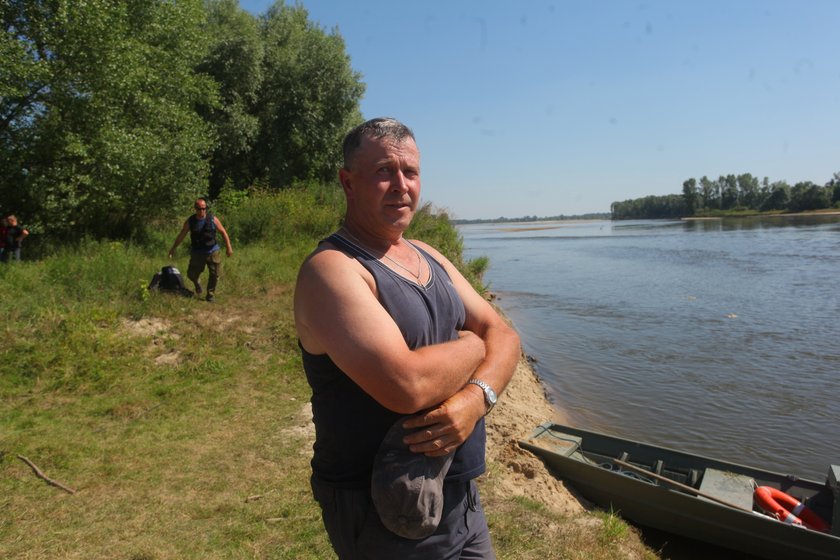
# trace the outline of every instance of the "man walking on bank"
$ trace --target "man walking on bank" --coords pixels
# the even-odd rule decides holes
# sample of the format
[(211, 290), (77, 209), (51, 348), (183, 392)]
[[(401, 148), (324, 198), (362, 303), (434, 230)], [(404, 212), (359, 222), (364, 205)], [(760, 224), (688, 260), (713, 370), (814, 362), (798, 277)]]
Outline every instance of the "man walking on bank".
[(189, 232), (191, 241), (191, 251), (187, 274), (188, 278), (194, 283), (196, 294), (200, 296), (203, 292), (199, 277), (207, 266), (209, 273), (206, 295), (206, 301), (213, 302), (215, 298), (215, 292), (218, 280), (221, 274), (222, 262), (219, 245), (217, 241), (217, 232), (221, 234), (226, 246), (226, 253), (228, 257), (232, 257), (233, 252), (229, 236), (218, 217), (209, 212), (207, 199), (200, 198), (195, 201), (194, 207), (195, 213), (187, 219), (168, 254), (170, 259), (174, 258), (174, 252)]
[(402, 238), (417, 209), (420, 196), (420, 155), (411, 130), (394, 119), (372, 119), (350, 131), (344, 141), (344, 164), (338, 175), (348, 203), (343, 226), (320, 244), (301, 266), (295, 291), (295, 318), (306, 376), (312, 388), (312, 410), (316, 433), (313, 462), (312, 489), (332, 545), (340, 559), (494, 559), (495, 555), (474, 479), (485, 471), (485, 418), (510, 380), (520, 354), (519, 337), (442, 254), (424, 242)]

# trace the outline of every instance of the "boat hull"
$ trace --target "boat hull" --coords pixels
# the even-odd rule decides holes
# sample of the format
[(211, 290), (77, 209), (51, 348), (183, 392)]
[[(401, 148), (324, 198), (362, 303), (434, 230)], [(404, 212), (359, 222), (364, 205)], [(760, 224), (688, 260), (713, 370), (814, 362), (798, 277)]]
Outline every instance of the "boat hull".
[[(824, 484), (676, 451), (555, 424), (543, 424), (527, 439), (520, 441), (520, 445), (540, 456), (555, 475), (567, 482), (584, 497), (602, 508), (611, 509), (623, 517), (636, 523), (764, 558), (784, 560), (793, 558), (838, 559), (840, 555), (840, 537), (782, 523), (772, 518), (741, 509), (735, 504), (724, 505), (711, 499), (688, 493), (669, 484), (647, 477), (628, 476), (632, 472), (603, 466), (611, 463), (607, 457), (617, 458), (625, 452), (628, 461), (653, 467), (658, 459), (675, 470), (704, 472), (708, 469), (774, 486), (792, 494), (803, 495), (820, 504), (823, 515), (831, 509), (831, 490)], [(579, 438), (579, 449), (573, 452), (557, 434)]]

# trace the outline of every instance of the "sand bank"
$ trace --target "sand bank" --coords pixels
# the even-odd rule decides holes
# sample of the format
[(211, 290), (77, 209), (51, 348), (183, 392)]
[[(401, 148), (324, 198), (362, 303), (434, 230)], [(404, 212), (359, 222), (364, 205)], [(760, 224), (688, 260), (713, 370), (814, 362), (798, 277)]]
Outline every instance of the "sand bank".
[(565, 485), (549, 473), (541, 460), (518, 446), (518, 440), (528, 436), (535, 427), (546, 421), (565, 422), (562, 413), (549, 402), (542, 383), (523, 355), (511, 381), (496, 406), (486, 418), (488, 440), (487, 445), (487, 461), (491, 465), (486, 476), (494, 491), (499, 491), (507, 495), (520, 495), (544, 504), (549, 508), (560, 513), (569, 514), (584, 512), (584, 507), (581, 501), (570, 492)]

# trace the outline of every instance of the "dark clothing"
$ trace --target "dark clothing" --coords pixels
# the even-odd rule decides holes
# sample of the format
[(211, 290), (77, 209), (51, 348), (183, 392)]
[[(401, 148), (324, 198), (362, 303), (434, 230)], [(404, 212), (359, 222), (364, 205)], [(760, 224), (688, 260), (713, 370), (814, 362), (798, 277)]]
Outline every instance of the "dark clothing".
[(190, 216), (188, 220), (190, 232), (191, 248), (191, 253), (208, 254), (217, 251), (220, 249), (216, 239), (216, 228), (213, 215), (208, 212), (205, 218), (199, 218), (194, 215)]
[(217, 250), (208, 253), (200, 252), (191, 252), (188, 268), (187, 276), (193, 283), (198, 284), (200, 276), (206, 267), (208, 270), (209, 276), (206, 290), (207, 296), (213, 296), (222, 270), (222, 257), (217, 245)]
[(23, 228), (19, 226), (6, 226), (3, 238), (4, 245), (0, 251), (0, 262), (8, 262), (11, 260), (15, 260), (20, 261), (21, 247), (21, 242), (18, 238), (23, 235)]
[(404, 539), (387, 530), (382, 524), (373, 505), (369, 491), (362, 489), (337, 489), (331, 486), (321, 484), (313, 477), (312, 484), (313, 494), (322, 508), (324, 523), (338, 557), (342, 560), (398, 559), (403, 560), (494, 560), (495, 556), (487, 524), (474, 481), (448, 483), (444, 485), (444, 509), (442, 519), (435, 533), (421, 540)]
[(7, 226), (5, 234), (5, 250), (15, 250), (21, 248), (21, 240), (19, 240), (23, 233), (23, 228), (19, 226)]
[[(301, 348), (305, 372), (313, 391), (312, 405), (316, 434), (312, 464), (314, 478), (322, 484), (340, 488), (369, 488), (373, 461), (382, 440), (391, 426), (401, 415), (385, 408), (366, 393), (338, 368), (328, 355), (312, 355)], [(413, 349), (457, 339), (466, 317), (464, 306), (448, 275), (441, 265), (418, 247), (430, 266), (430, 279), (426, 285), (421, 286), (398, 275), (363, 248), (334, 233), (326, 240), (356, 259), (375, 277), (379, 301), (398, 325), (409, 347)], [(485, 471), (484, 453), (486, 436), (483, 418), (467, 440), (458, 448), (445, 482), (469, 481)]]
[[(485, 471), (485, 422), (480, 420), (471, 435), (455, 452), (443, 486), (443, 512), (441, 521), (433, 534), (421, 539), (406, 539), (388, 530), (382, 523), (372, 499), (370, 486), (374, 459), (385, 435), (401, 415), (385, 408), (366, 393), (338, 368), (328, 355), (312, 355), (301, 347), (305, 372), (313, 392), (312, 408), (316, 431), (314, 448), (312, 484), (313, 494), (321, 508), (325, 527), (333, 547), (341, 560), (406, 559), (495, 560), (488, 527), (473, 479)], [(428, 282), (422, 286), (410, 281), (391, 270), (366, 250), (336, 233), (326, 240), (362, 264), (374, 278), (379, 302), (395, 321), (410, 349), (457, 339), (466, 319), (466, 310), (445, 269), (422, 249), (416, 248), (429, 264), (430, 276)]]

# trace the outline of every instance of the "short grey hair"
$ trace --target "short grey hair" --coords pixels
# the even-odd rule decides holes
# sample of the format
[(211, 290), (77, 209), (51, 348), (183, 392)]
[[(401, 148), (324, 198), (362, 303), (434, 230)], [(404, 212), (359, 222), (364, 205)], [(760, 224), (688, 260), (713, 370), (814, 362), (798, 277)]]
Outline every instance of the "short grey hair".
[(364, 137), (370, 137), (374, 139), (388, 138), (398, 142), (401, 142), (408, 138), (415, 140), (414, 134), (411, 129), (396, 119), (388, 117), (381, 117), (369, 120), (355, 127), (348, 132), (343, 141), (343, 156), (344, 160), (343, 165), (344, 169), (349, 170), (350, 164), (359, 148)]

